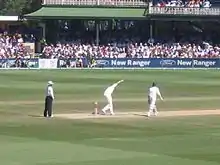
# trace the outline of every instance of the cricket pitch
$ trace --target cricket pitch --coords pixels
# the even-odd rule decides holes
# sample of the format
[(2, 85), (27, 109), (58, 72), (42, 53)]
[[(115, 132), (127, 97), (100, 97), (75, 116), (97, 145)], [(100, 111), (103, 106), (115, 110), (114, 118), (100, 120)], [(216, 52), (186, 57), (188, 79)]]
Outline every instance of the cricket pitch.
[[(101, 115), (97, 114), (97, 115), (85, 113), (80, 113), (62, 114), (55, 114), (54, 117), (66, 119), (88, 119), (105, 118), (135, 118), (146, 117), (146, 113), (140, 112), (118, 112), (114, 115)], [(158, 116), (155, 117), (169, 117), (186, 116), (196, 116), (213, 115), (220, 115), (220, 110), (183, 110), (179, 111), (163, 111), (159, 112)]]

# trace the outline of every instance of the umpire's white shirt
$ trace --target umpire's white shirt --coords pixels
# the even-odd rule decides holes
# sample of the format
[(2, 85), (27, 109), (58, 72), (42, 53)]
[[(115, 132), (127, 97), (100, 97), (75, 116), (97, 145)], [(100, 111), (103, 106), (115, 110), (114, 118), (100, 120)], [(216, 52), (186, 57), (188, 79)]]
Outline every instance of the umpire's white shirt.
[(161, 95), (160, 91), (158, 87), (154, 86), (155, 87), (151, 87), (150, 86), (148, 95), (152, 100), (156, 100), (157, 99), (157, 95), (161, 96)]
[(54, 100), (54, 96), (53, 87), (51, 86), (47, 86), (46, 91), (46, 96), (51, 96)]

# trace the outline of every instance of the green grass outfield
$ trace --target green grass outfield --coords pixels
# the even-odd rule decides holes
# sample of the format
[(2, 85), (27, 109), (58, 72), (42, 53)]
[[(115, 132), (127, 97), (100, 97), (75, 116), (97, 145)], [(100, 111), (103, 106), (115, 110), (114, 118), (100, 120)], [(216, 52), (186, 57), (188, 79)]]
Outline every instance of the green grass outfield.
[(115, 105), (115, 113), (120, 112), (147, 112), (147, 90), (153, 81), (157, 82), (165, 99), (165, 102), (158, 102), (159, 111), (199, 110), (203, 109), (207, 110), (220, 109), (220, 74), (218, 70), (99, 70), (16, 70), (12, 71), (2, 70), (0, 73), (0, 165), (178, 165), (216, 165), (220, 164), (220, 116), (216, 115), (204, 116), (173, 117), (148, 119), (144, 117), (122, 119), (118, 118), (96, 119), (70, 120), (57, 118), (49, 119), (34, 117), (42, 114), (44, 103), (44, 94), (45, 86), (48, 80), (54, 81), (55, 97), (54, 112), (57, 114), (66, 113), (93, 112), (93, 102), (98, 101), (101, 108), (105, 103), (103, 96), (104, 89), (116, 81), (124, 79), (124, 83), (117, 87), (114, 93), (113, 98)]

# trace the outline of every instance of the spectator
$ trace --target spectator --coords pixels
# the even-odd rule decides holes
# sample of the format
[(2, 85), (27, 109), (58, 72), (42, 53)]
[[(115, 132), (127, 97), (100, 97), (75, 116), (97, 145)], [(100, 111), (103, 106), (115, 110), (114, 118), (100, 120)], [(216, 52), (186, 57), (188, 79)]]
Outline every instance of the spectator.
[(206, 8), (210, 8), (211, 6), (211, 5), (210, 1), (206, 0), (205, 0), (202, 5), (202, 7)]

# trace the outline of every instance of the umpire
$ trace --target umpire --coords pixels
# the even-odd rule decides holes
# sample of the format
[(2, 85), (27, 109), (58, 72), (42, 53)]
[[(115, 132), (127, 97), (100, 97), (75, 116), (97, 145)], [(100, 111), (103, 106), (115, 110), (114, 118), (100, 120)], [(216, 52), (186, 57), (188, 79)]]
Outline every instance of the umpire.
[(45, 102), (44, 117), (52, 117), (52, 105), (54, 98), (54, 96), (53, 87), (52, 87), (54, 83), (52, 81), (48, 81), (47, 87), (46, 90)]

